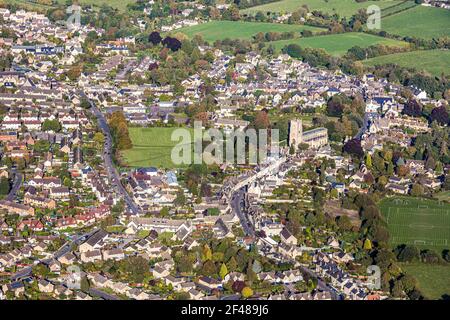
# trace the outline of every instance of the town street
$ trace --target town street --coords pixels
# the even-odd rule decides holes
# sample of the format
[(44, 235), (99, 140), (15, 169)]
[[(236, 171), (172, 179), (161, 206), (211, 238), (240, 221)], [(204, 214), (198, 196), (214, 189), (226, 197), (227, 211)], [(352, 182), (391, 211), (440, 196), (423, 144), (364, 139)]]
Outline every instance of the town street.
[(91, 106), (91, 110), (97, 119), (98, 120), (98, 124), (103, 133), (105, 137), (105, 141), (104, 145), (103, 156), (104, 162), (111, 182), (117, 193), (121, 195), (124, 200), (129, 211), (133, 214), (139, 214), (139, 208), (134, 202), (132, 198), (128, 193), (123, 186), (121, 182), (119, 173), (115, 167), (113, 162), (111, 153), (113, 144), (110, 129), (103, 114), (102, 113), (91, 100), (88, 100)]

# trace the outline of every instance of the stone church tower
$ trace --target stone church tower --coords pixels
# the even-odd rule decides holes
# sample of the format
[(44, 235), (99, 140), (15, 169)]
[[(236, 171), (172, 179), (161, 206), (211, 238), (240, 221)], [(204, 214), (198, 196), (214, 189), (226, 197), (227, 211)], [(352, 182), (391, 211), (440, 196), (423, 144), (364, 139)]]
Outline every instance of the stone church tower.
[(294, 146), (295, 149), (297, 149), (299, 144), (302, 143), (303, 131), (302, 124), (302, 120), (296, 119), (290, 121), (289, 130), (289, 146)]

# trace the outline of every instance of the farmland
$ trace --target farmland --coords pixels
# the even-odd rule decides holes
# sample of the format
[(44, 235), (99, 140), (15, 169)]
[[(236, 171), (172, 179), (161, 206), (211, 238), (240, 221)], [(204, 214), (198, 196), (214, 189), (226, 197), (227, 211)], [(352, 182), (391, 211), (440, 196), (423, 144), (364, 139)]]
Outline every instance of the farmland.
[(365, 9), (371, 5), (378, 5), (381, 9), (396, 5), (404, 1), (391, 0), (369, 1), (359, 3), (354, 0), (282, 0), (280, 1), (274, 2), (242, 10), (241, 13), (246, 14), (254, 14), (259, 11), (266, 12), (275, 12), (282, 13), (295, 11), (303, 5), (307, 5), (310, 11), (316, 10), (331, 14), (337, 13), (342, 17), (349, 17), (356, 13), (360, 9)]
[(415, 277), (418, 283), (419, 288), (427, 298), (432, 299), (441, 299), (446, 296), (450, 296), (450, 277), (448, 276), (450, 273), (450, 265), (430, 265), (422, 263), (413, 263), (409, 264), (403, 263), (405, 264), (401, 264), (402, 269), (407, 273)]
[[(91, 5), (95, 6), (100, 7), (105, 4), (114, 8), (124, 11), (126, 10), (128, 4), (134, 3), (137, 1), (133, 0), (79, 0), (79, 2), (83, 5)], [(58, 0), (59, 3), (65, 4), (67, 2), (64, 0)]]
[(388, 7), (382, 10), (382, 18), (398, 13), (416, 6), (418, 5), (413, 1), (405, 1), (396, 5)]
[(122, 153), (122, 157), (125, 164), (131, 167), (145, 167), (152, 166), (170, 168), (176, 167), (176, 165), (172, 162), (171, 157), (172, 148), (178, 143), (171, 140), (172, 133), (176, 128), (137, 128), (131, 127), (129, 130), (130, 135), (133, 145), (132, 149), (126, 150)]
[(389, 33), (404, 36), (415, 37), (419, 38), (430, 39), (439, 37), (450, 36), (450, 10), (445, 10), (445, 9), (417, 6), (397, 14), (394, 14), (381, 20), (381, 28)]
[[(91, 5), (95, 6), (100, 7), (105, 4), (123, 11), (127, 10), (126, 9), (128, 4), (136, 2), (133, 0), (81, 0), (77, 1), (82, 5)], [(7, 0), (4, 2), (11, 3), (21, 5), (31, 10), (34, 9), (43, 9), (47, 10), (55, 6), (37, 3), (36, 1), (22, 0)], [(66, 0), (57, 0), (56, 2), (61, 5), (66, 5)]]
[(304, 30), (309, 30), (313, 32), (321, 31), (322, 29), (309, 26), (296, 25), (292, 25), (273, 23), (243, 22), (235, 21), (213, 21), (195, 26), (184, 28), (174, 31), (176, 33), (181, 32), (191, 38), (195, 35), (201, 35), (203, 39), (209, 42), (213, 42), (217, 40), (222, 40), (227, 38), (234, 39), (246, 39), (250, 40), (256, 34), (260, 32), (266, 33), (267, 32), (288, 32), (293, 31), (298, 33)]
[(439, 76), (443, 73), (450, 76), (450, 50), (425, 50), (423, 51), (417, 51), (394, 54), (376, 57), (362, 62), (366, 65), (371, 66), (381, 65), (391, 63), (404, 67), (412, 67), (418, 70), (424, 70), (435, 76)]
[(291, 40), (284, 40), (272, 42), (270, 43), (275, 46), (275, 49), (280, 50), (287, 45), (293, 43), (297, 44), (302, 47), (318, 48), (322, 48), (332, 55), (337, 56), (343, 55), (351, 48), (355, 46), (366, 47), (373, 45), (380, 44), (391, 46), (403, 46), (408, 45), (403, 42), (363, 33), (346, 33), (342, 34), (328, 35), (314, 37), (302, 38)]
[(404, 244), (409, 244), (414, 245), (422, 249), (434, 249), (438, 252), (449, 248), (450, 232), (450, 204), (445, 203), (434, 200), (408, 197), (395, 197), (391, 198), (386, 198), (381, 201), (379, 205), (388, 225), (391, 237), (390, 241), (392, 246)]

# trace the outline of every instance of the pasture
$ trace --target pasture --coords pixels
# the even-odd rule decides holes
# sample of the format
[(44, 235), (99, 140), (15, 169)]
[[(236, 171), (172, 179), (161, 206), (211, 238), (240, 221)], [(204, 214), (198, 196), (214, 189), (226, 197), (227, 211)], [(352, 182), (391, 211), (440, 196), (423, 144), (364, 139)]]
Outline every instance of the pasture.
[(414, 245), (421, 249), (433, 249), (439, 252), (450, 247), (450, 204), (440, 201), (409, 197), (394, 197), (383, 199), (379, 204), (380, 209), (384, 216), (387, 223), (390, 234), (390, 242), (392, 246), (397, 246), (403, 244)]
[(432, 299), (441, 299), (445, 296), (449, 297), (450, 293), (450, 264), (438, 265), (432, 265), (421, 263), (414, 263), (408, 264), (402, 262), (401, 267), (406, 273), (411, 275), (415, 277), (418, 283), (419, 288), (427, 298)]
[(364, 64), (368, 66), (373, 66), (391, 63), (396, 64), (402, 67), (410, 67), (420, 71), (423, 70), (435, 76), (441, 76), (441, 74), (450, 75), (450, 50), (423, 50), (421, 51), (416, 51), (386, 55), (377, 57), (363, 61)]
[[(120, 10), (124, 11), (127, 9), (127, 5), (136, 1), (134, 0), (77, 0), (82, 5), (91, 5), (95, 7), (100, 7), (103, 5), (107, 5)], [(57, 6), (42, 4), (35, 1), (25, 0), (6, 0), (5, 3), (11, 3), (21, 5), (30, 10), (37, 9), (41, 9), (45, 10), (53, 8)], [(67, 2), (66, 0), (56, 0), (57, 4), (65, 6)]]
[(253, 36), (260, 32), (264, 33), (269, 32), (291, 32), (291, 31), (299, 33), (304, 30), (309, 30), (313, 32), (318, 32), (324, 29), (309, 26), (299, 25), (293, 25), (274, 23), (245, 22), (239, 21), (211, 21), (202, 24), (173, 31), (172, 33), (182, 33), (191, 38), (196, 35), (201, 35), (203, 39), (211, 43), (217, 40), (223, 40), (227, 38), (232, 39), (244, 39), (251, 40)]
[(304, 5), (308, 5), (307, 6), (311, 12), (315, 10), (330, 14), (337, 14), (342, 17), (350, 17), (360, 9), (366, 9), (371, 5), (377, 5), (382, 9), (404, 2), (400, 0), (383, 0), (375, 1), (357, 2), (354, 0), (282, 0), (280, 1), (274, 2), (241, 10), (241, 14), (254, 14), (259, 11), (266, 12), (272, 12), (281, 13), (294, 12)]
[(450, 10), (420, 6), (416, 6), (407, 10), (381, 19), (381, 29), (389, 33), (404, 36), (429, 39), (447, 36), (450, 36)]
[(381, 44), (388, 46), (407, 46), (405, 42), (389, 39), (377, 36), (363, 33), (345, 33), (341, 34), (337, 34), (320, 36), (277, 41), (269, 42), (274, 46), (277, 51), (288, 45), (294, 43), (302, 47), (317, 48), (322, 48), (330, 54), (336, 56), (344, 55), (349, 49), (355, 46), (368, 47), (372, 45)]
[[(133, 145), (132, 149), (122, 151), (122, 159), (124, 163), (130, 167), (147, 167), (151, 166), (163, 168), (174, 168), (178, 166), (172, 162), (171, 157), (172, 148), (178, 143), (176, 141), (172, 141), (171, 138), (172, 132), (179, 128), (151, 127), (152, 128), (130, 127), (129, 132)], [(191, 131), (191, 136), (193, 136), (192, 129), (187, 129)]]

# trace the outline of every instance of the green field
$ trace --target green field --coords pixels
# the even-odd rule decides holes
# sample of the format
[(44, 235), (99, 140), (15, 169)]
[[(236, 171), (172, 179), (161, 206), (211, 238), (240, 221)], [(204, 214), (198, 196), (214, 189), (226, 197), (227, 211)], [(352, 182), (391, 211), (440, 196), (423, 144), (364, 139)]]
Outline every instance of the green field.
[(410, 67), (419, 70), (424, 70), (435, 76), (441, 76), (442, 73), (450, 76), (450, 50), (426, 50), (422, 51), (417, 51), (394, 54), (376, 57), (362, 62), (366, 65), (373, 66), (391, 63), (404, 67)]
[(381, 9), (395, 5), (404, 1), (391, 0), (369, 1), (359, 3), (354, 0), (282, 0), (280, 1), (274, 2), (263, 5), (257, 6), (242, 10), (241, 13), (246, 14), (254, 14), (259, 11), (266, 12), (274, 12), (281, 13), (294, 12), (303, 5), (307, 5), (310, 11), (316, 10), (332, 14), (336, 13), (343, 17), (349, 17), (356, 13), (360, 9), (365, 9), (371, 5), (378, 5)]
[(446, 296), (450, 295), (450, 264), (442, 265), (432, 265), (421, 263), (403, 264), (402, 262), (401, 268), (409, 274), (415, 277), (418, 283), (418, 287), (427, 298), (432, 299), (441, 299), (445, 294)]
[[(114, 8), (125, 11), (127, 8), (127, 4), (131, 4), (136, 2), (136, 0), (79, 0), (79, 3), (87, 5), (91, 5), (95, 6), (100, 7), (105, 4)], [(58, 2), (65, 4), (67, 0), (58, 0)]]
[(201, 35), (203, 39), (209, 42), (213, 42), (217, 40), (222, 40), (227, 38), (232, 39), (252, 39), (253, 36), (260, 32), (266, 33), (267, 32), (300, 32), (304, 30), (309, 30), (313, 32), (323, 31), (322, 29), (309, 26), (297, 25), (293, 25), (274, 23), (244, 22), (236, 21), (213, 21), (195, 26), (184, 28), (174, 31), (176, 33), (181, 32), (191, 38), (195, 35)]
[[(131, 127), (129, 130), (130, 135), (133, 145), (133, 149), (125, 150), (122, 154), (123, 160), (129, 167), (147, 167), (152, 166), (166, 168), (171, 168), (178, 167), (171, 161), (171, 154), (173, 147), (178, 143), (171, 140), (172, 132), (178, 128), (137, 128)], [(192, 133), (192, 129), (189, 129)]]
[(445, 10), (445, 9), (417, 6), (397, 14), (392, 15), (381, 20), (381, 28), (389, 33), (398, 35), (429, 39), (447, 36), (450, 36), (450, 10)]
[(388, 7), (382, 10), (382, 17), (386, 17), (391, 15), (393, 14), (400, 13), (401, 11), (409, 9), (418, 5), (413, 1), (405, 1), (396, 5)]
[(450, 248), (450, 204), (433, 200), (409, 197), (394, 197), (384, 199), (380, 202), (379, 207), (385, 218), (390, 232), (390, 241), (393, 246), (404, 244), (415, 245), (422, 249), (427, 248), (436, 250), (438, 252)]
[(435, 198), (441, 201), (445, 201), (450, 203), (450, 191), (443, 191), (437, 194), (433, 196), (435, 197)]
[[(82, 5), (91, 5), (95, 6), (100, 7), (105, 4), (109, 6), (125, 11), (128, 4), (136, 2), (135, 0), (77, 0)], [(25, 6), (27, 9), (31, 9), (35, 8), (40, 9), (50, 9), (54, 6), (48, 5), (44, 5), (34, 2), (36, 1), (22, 0), (5, 0), (4, 3), (11, 3)], [(57, 0), (57, 3), (64, 5), (66, 4), (66, 0)], [(0, 3), (2, 2), (4, 1), (0, 1)]]
[(346, 33), (342, 34), (337, 34), (288, 40), (284, 40), (271, 42), (272, 45), (274, 45), (276, 50), (280, 50), (287, 45), (293, 43), (297, 44), (302, 47), (319, 48), (324, 49), (332, 55), (339, 56), (344, 54), (351, 48), (355, 46), (366, 47), (373, 45), (380, 44), (391, 46), (406, 46), (407, 44), (403, 42), (363, 33)]

